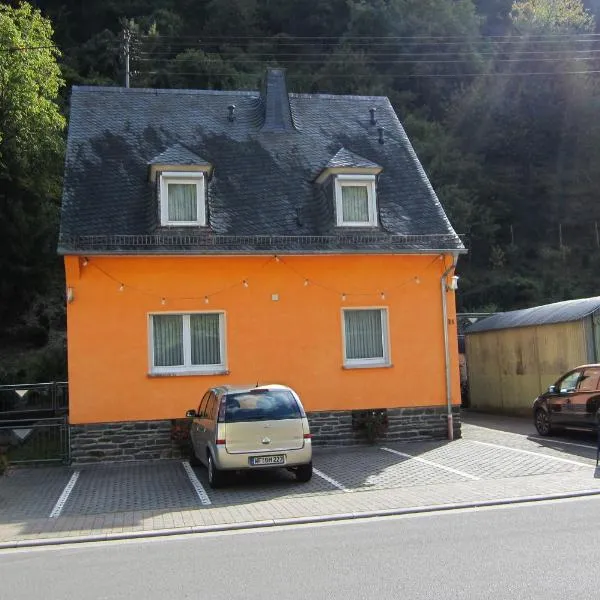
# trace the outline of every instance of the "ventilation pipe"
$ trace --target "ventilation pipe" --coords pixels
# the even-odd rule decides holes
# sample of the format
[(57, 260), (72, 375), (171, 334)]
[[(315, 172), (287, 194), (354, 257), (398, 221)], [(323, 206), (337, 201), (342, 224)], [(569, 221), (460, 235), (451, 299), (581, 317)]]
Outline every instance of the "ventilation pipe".
[(375, 107), (371, 107), (369, 110), (370, 114), (370, 121), (371, 125), (375, 125), (377, 122), (375, 115), (377, 109)]

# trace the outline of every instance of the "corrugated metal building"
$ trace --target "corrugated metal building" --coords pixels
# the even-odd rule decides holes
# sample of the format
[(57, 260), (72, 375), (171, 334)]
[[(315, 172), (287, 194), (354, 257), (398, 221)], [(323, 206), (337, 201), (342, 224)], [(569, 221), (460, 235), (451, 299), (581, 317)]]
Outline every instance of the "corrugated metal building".
[(472, 325), (466, 331), (466, 358), (469, 387), (469, 406), (477, 409), (516, 414), (529, 414), (535, 397), (555, 381), (566, 371), (582, 364), (600, 362), (600, 297), (595, 297), (561, 302), (526, 309), (495, 314)]

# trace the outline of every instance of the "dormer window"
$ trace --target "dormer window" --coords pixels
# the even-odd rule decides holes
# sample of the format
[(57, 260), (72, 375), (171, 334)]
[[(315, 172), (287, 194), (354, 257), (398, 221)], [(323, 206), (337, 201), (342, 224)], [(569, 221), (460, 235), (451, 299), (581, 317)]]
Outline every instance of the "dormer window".
[(167, 171), (160, 174), (160, 203), (161, 225), (166, 226), (206, 226), (206, 201), (204, 172), (193, 172)]
[(375, 175), (346, 175), (340, 174), (335, 177), (335, 197), (337, 226), (346, 227), (377, 227), (377, 211), (375, 181)]

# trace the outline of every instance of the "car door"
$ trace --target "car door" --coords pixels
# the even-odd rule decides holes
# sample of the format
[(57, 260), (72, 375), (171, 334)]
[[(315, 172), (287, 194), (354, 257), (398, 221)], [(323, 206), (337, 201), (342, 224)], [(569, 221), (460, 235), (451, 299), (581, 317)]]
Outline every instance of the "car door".
[(217, 395), (211, 391), (208, 401), (206, 411), (206, 416), (203, 422), (204, 426), (204, 431), (203, 433), (205, 441), (205, 449), (210, 443), (215, 443), (216, 439), (217, 412), (218, 402)]
[(202, 461), (206, 455), (204, 435), (203, 415), (206, 411), (207, 404), (210, 396), (210, 390), (203, 396), (197, 411), (197, 415), (192, 422), (191, 431), (192, 444), (193, 444), (196, 455)]
[(573, 426), (580, 426), (587, 429), (596, 425), (596, 414), (598, 407), (599, 396), (598, 388), (600, 377), (600, 367), (587, 367), (583, 371), (577, 385), (577, 389), (571, 398), (570, 408), (572, 411), (573, 417), (572, 422)]
[(581, 370), (577, 369), (568, 373), (556, 382), (545, 395), (553, 424), (567, 426), (572, 425), (575, 419), (572, 407), (572, 399), (577, 389), (577, 385), (581, 375)]

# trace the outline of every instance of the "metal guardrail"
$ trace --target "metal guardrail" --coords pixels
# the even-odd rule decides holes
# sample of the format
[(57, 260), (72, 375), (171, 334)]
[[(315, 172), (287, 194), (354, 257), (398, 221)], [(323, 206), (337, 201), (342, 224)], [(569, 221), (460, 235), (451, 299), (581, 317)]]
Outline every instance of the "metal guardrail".
[(59, 462), (65, 464), (69, 462), (70, 454), (69, 428), (66, 417), (46, 418), (37, 418), (33, 417), (29, 419), (5, 420), (0, 420), (0, 451), (6, 454), (9, 464), (15, 465), (24, 464)]
[(50, 382), (48, 383), (0, 385), (0, 420), (13, 419), (18, 419), (37, 413), (39, 417), (53, 417), (65, 415), (68, 411), (68, 382)]
[(382, 246), (394, 248), (427, 248), (456, 249), (463, 242), (458, 234), (428, 234), (406, 235), (381, 233), (365, 234), (357, 234), (288, 236), (284, 235), (216, 235), (212, 234), (198, 235), (167, 234), (141, 235), (88, 235), (80, 236), (62, 235), (59, 239), (59, 246), (77, 250), (112, 248), (156, 248), (182, 247), (202, 249), (225, 250), (232, 247), (247, 247), (262, 249), (331, 248), (349, 247), (366, 248), (373, 246)]

